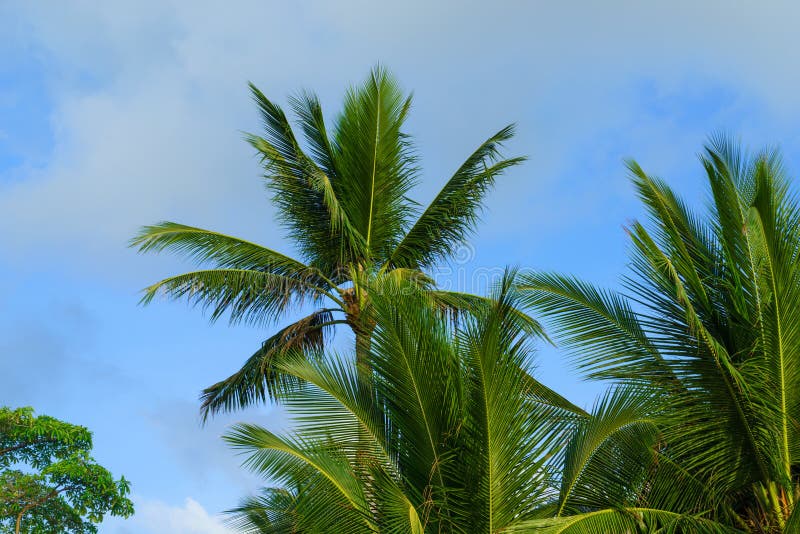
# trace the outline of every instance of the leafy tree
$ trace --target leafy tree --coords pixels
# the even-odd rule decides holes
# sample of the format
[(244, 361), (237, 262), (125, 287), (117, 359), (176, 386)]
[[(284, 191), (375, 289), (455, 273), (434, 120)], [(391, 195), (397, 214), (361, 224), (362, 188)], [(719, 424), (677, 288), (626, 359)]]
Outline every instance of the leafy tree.
[(711, 190), (708, 211), (697, 214), (662, 181), (646, 174), (636, 162), (628, 163), (633, 183), (649, 214), (649, 226), (635, 221), (628, 230), (632, 243), (632, 274), (625, 279), (625, 293), (602, 290), (574, 278), (555, 274), (530, 274), (520, 277), (519, 288), (528, 305), (552, 319), (557, 338), (574, 349), (575, 362), (590, 378), (613, 381), (617, 386), (594, 407), (593, 416), (582, 423), (565, 451), (555, 518), (522, 525), (548, 532), (750, 532), (755, 533), (800, 532), (800, 312), (800, 208), (776, 152), (765, 152), (751, 158), (726, 139), (714, 139), (700, 158)]
[(278, 397), (295, 417), (294, 431), (283, 436), (254, 425), (240, 424), (225, 439), (246, 455), (246, 466), (283, 485), (246, 500), (233, 513), (232, 524), (243, 532), (377, 532), (404, 533), (445, 532), (494, 533), (551, 513), (552, 451), (583, 412), (530, 377), (530, 339), (516, 321), (515, 299), (508, 275), (491, 305), (455, 324), (442, 315), (434, 298), (403, 281), (379, 281), (371, 288), (370, 318), (375, 324), (369, 357), (375, 373), (365, 378), (352, 359), (346, 357), (306, 358), (296, 354), (279, 362), (280, 371), (302, 381), (303, 387), (277, 390)]
[(86, 428), (69, 424), (47, 416), (35, 416), (31, 408), (12, 409), (0, 406), (0, 529), (5, 532), (40, 534), (48, 534), (56, 532), (85, 533), (97, 533), (97, 525), (106, 514), (127, 517), (133, 513), (133, 505), (127, 496), (130, 484), (123, 478), (115, 480), (109, 471), (96, 463), (89, 455), (92, 445), (91, 434)]
[[(367, 289), (373, 279), (388, 276), (406, 278), (433, 290), (423, 271), (451, 255), (462, 240), (473, 230), (484, 198), (502, 171), (521, 162), (522, 158), (502, 159), (500, 146), (514, 135), (510, 125), (485, 140), (462, 164), (424, 211), (406, 196), (418, 179), (417, 161), (410, 136), (402, 130), (411, 106), (411, 97), (403, 94), (394, 78), (384, 68), (375, 68), (362, 86), (347, 91), (342, 110), (328, 129), (318, 98), (305, 92), (289, 99), (305, 144), (304, 148), (283, 110), (251, 84), (250, 89), (264, 121), (264, 136), (246, 136), (263, 160), (266, 182), (284, 228), (300, 252), (301, 260), (232, 236), (167, 221), (143, 228), (131, 243), (142, 252), (167, 250), (181, 254), (201, 265), (202, 269), (168, 278), (146, 288), (143, 302), (149, 302), (159, 293), (210, 309), (212, 321), (229, 312), (232, 324), (241, 321), (259, 324), (274, 321), (308, 303), (318, 306), (314, 312), (271, 335), (234, 375), (204, 390), (203, 414), (243, 407), (266, 398), (281, 378), (275, 371), (278, 357), (297, 348), (312, 352), (320, 349), (336, 325), (346, 325), (355, 333), (357, 354), (362, 370), (368, 369), (369, 339), (374, 326), (367, 318), (371, 299)], [(473, 296), (438, 291), (441, 306), (451, 309), (470, 309), (480, 304)], [(539, 325), (518, 315), (533, 330)]]

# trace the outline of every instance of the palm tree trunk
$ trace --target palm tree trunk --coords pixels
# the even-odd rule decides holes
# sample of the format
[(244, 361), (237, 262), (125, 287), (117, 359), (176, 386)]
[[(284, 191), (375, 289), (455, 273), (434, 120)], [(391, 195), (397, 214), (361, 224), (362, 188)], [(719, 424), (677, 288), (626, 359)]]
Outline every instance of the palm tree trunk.
[[(356, 365), (359, 379), (362, 386), (371, 389), (372, 366), (370, 361), (371, 337), (375, 326), (363, 312), (364, 301), (360, 299), (357, 291), (353, 289), (343, 293), (347, 321), (355, 335), (355, 345)], [(378, 521), (378, 511), (376, 503), (373, 477), (370, 471), (370, 456), (368, 452), (369, 437), (362, 427), (358, 429), (358, 441), (355, 456), (355, 470), (364, 482), (365, 496), (374, 521)]]
[(360, 377), (368, 380), (372, 370), (370, 359), (371, 337), (371, 331), (355, 331), (356, 339), (356, 364)]

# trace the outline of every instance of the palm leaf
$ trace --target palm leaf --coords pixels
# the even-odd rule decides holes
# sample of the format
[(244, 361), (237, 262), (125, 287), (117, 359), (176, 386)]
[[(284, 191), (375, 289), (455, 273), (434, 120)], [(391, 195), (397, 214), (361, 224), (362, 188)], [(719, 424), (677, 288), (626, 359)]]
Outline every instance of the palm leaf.
[(229, 516), (225, 521), (227, 525), (238, 532), (246, 534), (289, 534), (297, 532), (297, 493), (283, 488), (264, 488), (256, 495), (247, 497), (236, 507), (225, 512)]
[(632, 508), (606, 509), (578, 514), (566, 517), (521, 522), (505, 532), (527, 532), (541, 534), (601, 534), (638, 532), (645, 533), (670, 533), (691, 532), (697, 534), (732, 534), (745, 532), (720, 523), (699, 517), (674, 513), (655, 509), (630, 507)]
[(375, 258), (385, 258), (396, 245), (409, 217), (410, 202), (405, 195), (415, 182), (417, 170), (410, 140), (401, 130), (411, 104), (411, 99), (403, 95), (396, 80), (384, 68), (376, 67), (361, 87), (352, 89), (346, 94), (343, 111), (334, 126), (333, 145), (342, 148), (336, 155), (337, 183), (333, 188), (341, 194), (340, 200), (353, 226), (364, 240), (367, 255), (364, 260), (371, 261)]
[(245, 466), (256, 472), (268, 473), (275, 481), (293, 483), (300, 481), (313, 482), (304, 490), (313, 495), (314, 499), (306, 499), (302, 511), (303, 520), (312, 526), (330, 524), (333, 515), (336, 524), (350, 532), (371, 532), (373, 528), (368, 516), (367, 501), (353, 469), (347, 460), (328, 444), (311, 442), (299, 437), (280, 437), (265, 429), (254, 425), (238, 424), (223, 438), (230, 446), (246, 455)]
[(273, 320), (292, 306), (300, 306), (306, 302), (318, 302), (325, 297), (338, 300), (335, 296), (317, 285), (313, 276), (306, 278), (245, 269), (212, 269), (191, 272), (167, 278), (145, 289), (140, 303), (148, 305), (157, 295), (162, 294), (174, 299), (185, 299), (192, 305), (211, 310), (210, 318), (213, 322), (227, 312), (230, 316), (230, 323), (243, 322), (253, 324), (262, 324)]
[(460, 243), (467, 239), (475, 227), (486, 195), (492, 188), (497, 177), (507, 169), (523, 162), (526, 158), (501, 159), (500, 150), (502, 144), (513, 136), (514, 126), (510, 124), (488, 139), (467, 159), (450, 179), (415, 223), (392, 253), (387, 263), (392, 266), (411, 267), (420, 269), (432, 266), (435, 262), (453, 254)]
[(281, 392), (296, 386), (298, 381), (281, 371), (279, 363), (300, 354), (306, 357), (321, 350), (325, 344), (325, 338), (329, 336), (334, 325), (345, 321), (334, 319), (331, 309), (321, 309), (282, 329), (265, 341), (262, 345), (245, 363), (240, 370), (229, 377), (203, 390), (201, 410), (204, 420), (213, 414), (244, 408), (277, 396)]
[(256, 270), (313, 281), (320, 286), (331, 285), (319, 271), (283, 254), (245, 240), (212, 231), (171, 222), (162, 222), (155, 225), (143, 227), (137, 236), (129, 243), (140, 252), (161, 252), (165, 250), (184, 255), (191, 261), (198, 264), (212, 263), (216, 268), (227, 269)]
[(281, 222), (287, 229), (307, 259), (326, 273), (334, 274), (343, 265), (362, 253), (362, 243), (356, 231), (352, 230), (346, 213), (342, 208), (328, 177), (302, 150), (282, 109), (273, 103), (252, 84), (251, 90), (262, 115), (266, 137), (249, 134), (246, 139), (261, 155), (268, 187), (273, 191), (273, 200), (281, 215)]

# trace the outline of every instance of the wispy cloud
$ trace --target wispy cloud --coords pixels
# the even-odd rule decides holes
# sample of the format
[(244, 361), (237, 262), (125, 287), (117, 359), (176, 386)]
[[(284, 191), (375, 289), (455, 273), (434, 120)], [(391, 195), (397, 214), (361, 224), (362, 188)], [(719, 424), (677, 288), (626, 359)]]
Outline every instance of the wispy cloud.
[(102, 526), (115, 534), (230, 534), (234, 532), (225, 527), (221, 518), (211, 514), (199, 503), (188, 496), (182, 505), (172, 505), (159, 500), (135, 497), (136, 514), (129, 520), (110, 519)]
[[(353, 0), (331, 8), (321, 1), (304, 7), (256, 2), (237, 3), (237, 10), (218, 10), (213, 3), (141, 2), (124, 6), (77, 2), (44, 8), (32, 4), (17, 15), (19, 30), (11, 33), (21, 49), (36, 49), (49, 73), (55, 143), (49, 163), (0, 191), (0, 230), (13, 241), (1, 254), (17, 253), (28, 259), (45, 240), (49, 251), (80, 263), (85, 256), (101, 254), (120, 271), (131, 261), (123, 246), (137, 226), (168, 217), (276, 242), (280, 238), (264, 230), (271, 213), (257, 179), (258, 169), (238, 131), (258, 126), (246, 95), (245, 80), (252, 79), (278, 100), (299, 87), (311, 86), (334, 106), (345, 84), (358, 78), (378, 59), (395, 68), (419, 96), (411, 126), (422, 131), (423, 155), (435, 154), (423, 189), (430, 194), (481, 136), (514, 119), (523, 123), (516, 150), (532, 155), (533, 164), (512, 174), (513, 185), (498, 194), (503, 213), (515, 213), (534, 198), (535, 190), (572, 171), (576, 145), (597, 143), (617, 131), (637, 131), (636, 151), (646, 152), (657, 143), (662, 154), (670, 145), (697, 146), (698, 131), (675, 130), (669, 117), (645, 117), (648, 103), (637, 103), (630, 84), (650, 79), (665, 91), (710, 83), (734, 86), (749, 99), (758, 98), (783, 115), (800, 111), (794, 95), (800, 80), (797, 58), (785, 44), (794, 38), (793, 17), (759, 6), (730, 8), (725, 4), (671, 3), (669, 9), (633, 2), (515, 6), (513, 11), (484, 3), (457, 9), (421, 2), (390, 11)], [(567, 213), (558, 206), (541, 213), (540, 222), (553, 221), (553, 213)], [(695, 127), (701, 131), (717, 127), (717, 117)], [(492, 221), (500, 229), (507, 220), (501, 215)], [(616, 170), (618, 159), (631, 153), (614, 153)], [(604, 163), (593, 158), (583, 165)]]

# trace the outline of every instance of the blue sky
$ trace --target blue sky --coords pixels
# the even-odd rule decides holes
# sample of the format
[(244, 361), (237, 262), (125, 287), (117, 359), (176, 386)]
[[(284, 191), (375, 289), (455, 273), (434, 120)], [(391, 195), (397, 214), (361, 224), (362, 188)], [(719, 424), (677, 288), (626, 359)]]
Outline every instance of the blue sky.
[[(291, 252), (291, 245), (279, 231), (261, 184), (257, 162), (240, 133), (259, 128), (245, 85), (250, 79), (278, 103), (300, 88), (317, 90), (328, 112), (333, 114), (347, 85), (360, 81), (378, 60), (392, 69), (415, 98), (408, 129), (416, 137), (424, 171), (415, 198), (427, 202), (471, 149), (508, 122), (518, 122), (518, 133), (507, 153), (531, 158), (497, 183), (478, 235), (469, 243), (468, 262), (453, 265), (469, 286), (475, 272), (510, 265), (570, 272), (607, 286), (616, 286), (626, 265), (624, 224), (642, 215), (622, 165), (631, 156), (649, 172), (664, 177), (692, 203), (702, 206), (705, 190), (696, 156), (709, 133), (726, 130), (750, 146), (781, 145), (791, 175), (799, 169), (800, 66), (795, 31), (800, 9), (791, 3), (771, 2), (769, 7), (721, 2), (488, 2), (240, 2), (227, 4), (175, 1), (34, 3), (10, 1), (0, 6), (0, 404), (31, 405), (40, 411), (93, 429), (97, 460), (131, 480), (139, 513), (129, 521), (107, 521), (100, 530), (115, 534), (224, 533), (217, 515), (260, 484), (218, 440), (227, 425), (239, 419), (284, 426), (282, 414), (266, 406), (219, 419), (202, 428), (197, 415), (199, 389), (233, 372), (269, 331), (213, 324), (181, 303), (158, 302), (146, 308), (136, 306), (141, 287), (187, 266), (171, 256), (138, 256), (124, 246), (138, 226), (166, 219), (220, 230)], [(600, 387), (582, 382), (557, 349), (542, 347), (538, 359), (541, 380), (582, 405), (590, 405)]]

